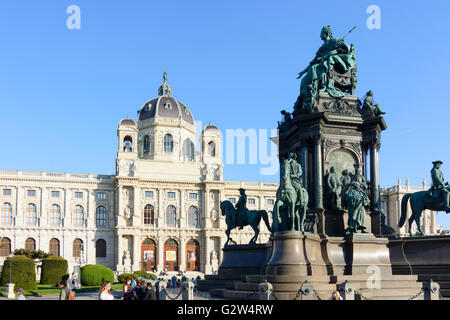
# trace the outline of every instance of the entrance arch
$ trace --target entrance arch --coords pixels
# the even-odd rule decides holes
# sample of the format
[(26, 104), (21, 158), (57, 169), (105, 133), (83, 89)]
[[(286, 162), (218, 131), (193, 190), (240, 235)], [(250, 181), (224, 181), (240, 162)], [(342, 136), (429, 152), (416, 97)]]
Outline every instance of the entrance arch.
[(179, 267), (178, 258), (178, 245), (176, 241), (172, 239), (169, 239), (165, 242), (164, 247), (164, 268), (168, 271), (178, 271), (178, 265)]
[(189, 271), (200, 271), (200, 246), (197, 240), (192, 239), (187, 242), (186, 247), (186, 270)]
[(156, 245), (155, 241), (149, 238), (147, 238), (142, 242), (141, 251), (141, 269), (146, 271), (151, 272), (156, 269)]

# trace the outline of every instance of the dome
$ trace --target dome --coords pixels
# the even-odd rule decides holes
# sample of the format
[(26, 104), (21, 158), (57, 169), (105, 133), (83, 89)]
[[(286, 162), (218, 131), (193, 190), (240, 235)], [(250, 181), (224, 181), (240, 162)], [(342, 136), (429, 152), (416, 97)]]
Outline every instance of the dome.
[(128, 119), (124, 119), (120, 121), (120, 125), (129, 125), (134, 126), (136, 125), (134, 121), (130, 119), (126, 118)]
[(214, 125), (209, 124), (209, 125), (206, 126), (204, 130), (205, 131), (219, 131), (218, 127)]
[(159, 87), (158, 92), (158, 97), (150, 100), (144, 104), (140, 110), (139, 109), (138, 121), (141, 121), (153, 118), (157, 115), (158, 117), (173, 118), (180, 118), (192, 125), (194, 125), (194, 121), (193, 116), (188, 107), (179, 101), (172, 97), (172, 89), (167, 83), (167, 71), (164, 74), (164, 83)]

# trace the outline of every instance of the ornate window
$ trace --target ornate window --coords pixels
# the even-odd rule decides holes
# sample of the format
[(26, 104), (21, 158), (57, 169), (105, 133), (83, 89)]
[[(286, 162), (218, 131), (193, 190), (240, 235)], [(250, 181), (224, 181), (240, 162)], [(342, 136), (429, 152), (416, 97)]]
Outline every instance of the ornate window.
[(99, 206), (96, 210), (96, 225), (100, 227), (104, 227), (107, 226), (107, 211), (105, 207), (103, 206)]
[(36, 250), (36, 241), (32, 238), (27, 238), (25, 242), (25, 250)]
[(3, 195), (6, 196), (11, 196), (12, 192), (12, 190), (10, 189), (3, 189)]
[(216, 153), (216, 146), (214, 142), (212, 141), (211, 140), (208, 144), (208, 155), (212, 157), (215, 157)]
[(36, 197), (36, 190), (27, 190), (27, 196), (30, 197)]
[(1, 224), (4, 225), (12, 225), (13, 220), (13, 216), (12, 205), (9, 203), (3, 203), (1, 209)]
[(60, 191), (51, 191), (51, 197), (54, 198), (59, 198), (60, 196)]
[(123, 141), (123, 152), (133, 152), (133, 145), (132, 138), (130, 136), (126, 136)]
[(103, 239), (98, 239), (96, 242), (96, 257), (105, 258), (106, 256), (106, 247), (107, 245), (105, 240)]
[(171, 205), (167, 207), (166, 216), (166, 225), (168, 225), (175, 226), (176, 222), (176, 208), (173, 206)]
[(11, 251), (11, 241), (9, 238), (3, 237), (0, 241), (0, 256), (4, 257), (8, 256)]
[(255, 199), (253, 198), (248, 198), (248, 204), (253, 205), (255, 204)]
[(143, 152), (146, 153), (152, 153), (152, 146), (150, 138), (147, 134), (145, 137), (144, 135), (143, 148)]
[(198, 209), (194, 206), (190, 206), (188, 210), (188, 225), (196, 227), (198, 227), (199, 223)]
[(49, 245), (49, 254), (52, 256), (59, 256), (60, 254), (60, 243), (58, 239), (54, 238), (50, 240)]
[(81, 250), (83, 245), (83, 241), (80, 239), (75, 239), (73, 243), (73, 257), (75, 258), (79, 258), (81, 255)]
[(38, 221), (37, 213), (37, 209), (36, 205), (32, 204), (28, 204), (26, 207), (25, 212), (26, 225), (37, 225), (37, 219)]
[(83, 226), (84, 224), (84, 209), (82, 206), (78, 205), (74, 208), (73, 214), (72, 212), (73, 223), (74, 225), (79, 226)]
[(54, 205), (51, 206), (50, 211), (50, 224), (56, 226), (60, 226), (62, 221), (61, 220), (61, 210), (59, 205), (54, 204)]
[(173, 151), (174, 144), (173, 143), (173, 138), (171, 134), (166, 134), (164, 138), (164, 152), (167, 153), (172, 153)]
[(155, 221), (154, 216), (154, 207), (151, 205), (147, 204), (144, 209), (144, 225), (154, 225)]
[(195, 159), (195, 149), (194, 144), (190, 139), (186, 139), (184, 142), (183, 149), (184, 160), (190, 162), (194, 161)]

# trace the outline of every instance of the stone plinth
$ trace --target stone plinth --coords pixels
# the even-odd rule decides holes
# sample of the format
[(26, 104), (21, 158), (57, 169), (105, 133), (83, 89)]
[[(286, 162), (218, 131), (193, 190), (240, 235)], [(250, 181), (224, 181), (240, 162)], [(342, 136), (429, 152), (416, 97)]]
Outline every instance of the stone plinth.
[(268, 275), (298, 275), (305, 276), (314, 274), (327, 275), (327, 269), (322, 257), (321, 246), (321, 239), (318, 235), (291, 231), (277, 233), (273, 237), (273, 244), (272, 255), (266, 265), (265, 272)]
[(218, 271), (219, 276), (230, 274), (236, 275), (239, 274), (243, 275), (254, 274), (260, 274), (264, 271), (264, 267), (272, 248), (271, 244), (257, 244), (253, 245), (232, 245), (226, 246), (222, 249), (223, 253), (223, 259)]

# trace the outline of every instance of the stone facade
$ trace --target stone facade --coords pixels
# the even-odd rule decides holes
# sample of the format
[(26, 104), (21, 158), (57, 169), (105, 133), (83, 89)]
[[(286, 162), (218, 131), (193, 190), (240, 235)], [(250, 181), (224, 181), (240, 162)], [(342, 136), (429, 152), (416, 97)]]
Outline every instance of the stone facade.
[[(0, 238), (10, 240), (12, 250), (30, 246), (48, 252), (53, 251), (68, 260), (70, 273), (81, 264), (103, 264), (118, 272), (155, 269), (159, 271), (166, 269), (192, 270), (211, 273), (217, 270), (222, 258), (222, 247), (226, 240), (226, 222), (219, 209), (220, 201), (239, 198), (238, 188), (246, 188), (248, 197), (248, 208), (272, 211), (278, 183), (243, 182), (223, 181), (221, 133), (217, 127), (208, 124), (200, 134), (200, 148), (195, 148), (197, 133), (192, 114), (187, 106), (171, 97), (172, 90), (165, 80), (164, 84), (160, 87), (158, 98), (150, 100), (139, 110), (137, 120), (125, 119), (120, 121), (117, 132), (118, 144), (115, 175), (102, 175), (0, 170), (0, 203), (1, 207)], [(248, 243), (254, 233), (249, 226), (240, 231), (233, 230), (232, 237), (239, 243)], [(259, 243), (267, 243), (270, 234), (262, 222)], [(0, 267), (5, 259), (5, 249), (0, 257)], [(148, 260), (153, 264), (147, 267)]]

